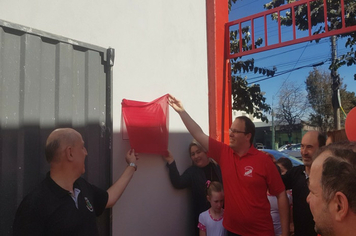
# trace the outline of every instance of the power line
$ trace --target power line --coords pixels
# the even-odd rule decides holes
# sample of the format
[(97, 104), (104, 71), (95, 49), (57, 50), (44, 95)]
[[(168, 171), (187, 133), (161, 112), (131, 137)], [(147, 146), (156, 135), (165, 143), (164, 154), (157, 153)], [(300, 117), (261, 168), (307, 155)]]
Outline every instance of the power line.
[(230, 12), (234, 11), (241, 8), (251, 4), (258, 1), (259, 0), (254, 0), (256, 1), (250, 1), (249, 3), (239, 6), (238, 7), (233, 9), (233, 7)]
[[(292, 66), (292, 64), (294, 68), (298, 63), (305, 63), (316, 64), (320, 59), (321, 58), (325, 58), (330, 57), (329, 53), (323, 53), (325, 54), (320, 54), (309, 57), (308, 57), (301, 59), (292, 61), (288, 61), (284, 63), (279, 63), (278, 65), (267, 65), (263, 67), (266, 68), (272, 68), (275, 66), (277, 66), (277, 69), (280, 70), (283, 68)], [(270, 62), (271, 60), (271, 58), (275, 56), (279, 56), (281, 54), (292, 51), (290, 50), (277, 54), (273, 54), (262, 59), (269, 59)], [(343, 49), (338, 51), (340, 52), (338, 53), (344, 53), (348, 51), (347, 49)], [(252, 74), (253, 76), (254, 72), (245, 72), (247, 73), (242, 73), (248, 76)], [(257, 61), (260, 61), (260, 59), (255, 59), (255, 65)], [(252, 79), (256, 79), (261, 77), (252, 77), (254, 78), (249, 78)], [(259, 64), (265, 64), (260, 62), (259, 62)]]
[[(259, 80), (248, 82), (248, 84), (256, 83), (259, 82), (274, 78), (279, 76), (285, 74), (298, 70), (303, 69), (309, 67), (315, 67), (323, 65), (326, 61), (327, 62), (331, 60), (329, 59), (326, 60), (318, 63), (307, 65), (302, 66), (288, 70), (277, 73), (272, 77), (267, 77)], [(260, 78), (258, 77), (254, 77), (256, 78), (251, 78), (253, 79)], [(265, 76), (261, 76), (259, 77), (263, 77)], [(246, 79), (249, 80), (251, 79)]]
[[(293, 70), (299, 61), (301, 57), (305, 51), (305, 50), (310, 43), (307, 43), (304, 48), (298, 59), (294, 65), (293, 68)], [(291, 73), (289, 73), (286, 79), (286, 81), (287, 81)]]
[[(298, 65), (297, 64), (301, 63), (314, 62), (310, 64), (314, 64), (318, 62), (320, 58), (324, 58), (329, 57), (329, 53), (325, 53), (323, 54), (319, 54), (308, 57), (303, 58), (299, 57), (298, 60), (285, 62), (286, 63), (279, 63), (277, 66), (278, 70), (284, 67), (288, 67), (294, 64), (293, 68)], [(296, 48), (287, 50), (273, 54), (271, 54), (267, 56), (255, 59), (254, 60), (256, 65), (256, 61), (260, 64), (264, 64), (260, 61), (267, 59), (270, 61), (274, 61), (270, 59), (273, 57), (278, 56), (279, 56), (283, 54), (298, 50), (303, 48), (305, 51), (306, 47), (304, 46)], [(318, 43), (319, 45), (321, 44), (328, 43), (328, 39), (323, 39), (323, 41)], [(346, 48), (339, 50), (339, 53), (344, 53), (348, 51)], [(271, 68), (277, 65), (274, 65), (276, 64), (272, 65), (267, 65), (263, 68)], [(243, 73), (247, 75), (254, 73), (252, 72)], [(253, 77), (255, 78), (250, 78), (252, 79), (256, 79), (261, 77)], [(311, 46), (310, 44), (306, 46)]]

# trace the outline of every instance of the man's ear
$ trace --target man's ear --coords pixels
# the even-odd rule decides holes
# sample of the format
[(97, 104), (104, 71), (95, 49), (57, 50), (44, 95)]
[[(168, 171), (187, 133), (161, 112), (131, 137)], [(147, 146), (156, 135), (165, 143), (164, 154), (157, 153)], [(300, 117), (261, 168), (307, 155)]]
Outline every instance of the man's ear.
[(246, 133), (246, 137), (249, 141), (251, 139), (252, 135), (253, 134), (249, 133), (247, 135)]
[(73, 155), (73, 150), (71, 146), (67, 146), (65, 149), (65, 151), (66, 157), (68, 161), (72, 161), (74, 160)]
[(338, 191), (338, 192), (335, 193), (335, 195), (330, 204), (333, 204), (333, 211), (335, 216), (335, 220), (338, 221), (342, 221), (347, 216), (349, 209), (349, 205), (348, 200), (344, 193)]

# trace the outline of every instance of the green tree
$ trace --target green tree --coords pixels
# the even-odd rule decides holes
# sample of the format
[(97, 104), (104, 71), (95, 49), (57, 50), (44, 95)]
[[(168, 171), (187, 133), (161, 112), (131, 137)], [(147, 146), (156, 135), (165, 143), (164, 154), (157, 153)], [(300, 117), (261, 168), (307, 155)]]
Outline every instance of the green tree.
[[(334, 69), (336, 70), (341, 66), (345, 65), (350, 66), (356, 64), (356, 54), (355, 50), (356, 42), (356, 31), (342, 35), (338, 35), (338, 37), (346, 37), (347, 39), (345, 45), (349, 50), (348, 52), (340, 56), (330, 65), (330, 69)], [(313, 34), (317, 34), (325, 32), (324, 15), (324, 5), (323, 0), (319, 0), (311, 2), (311, 25), (314, 31)], [(340, 0), (327, 0), (327, 18), (329, 22), (327, 27), (329, 31), (333, 29), (338, 29), (342, 27), (341, 18), (341, 11)], [(299, 6), (295, 7), (295, 20), (297, 28), (302, 31), (308, 30), (307, 4), (304, 4)], [(344, 0), (345, 12), (345, 22), (346, 26), (352, 26), (356, 25), (356, 0)], [(297, 0), (273, 0), (263, 6), (267, 9), (272, 9), (287, 3), (295, 2)], [(285, 16), (281, 16), (281, 25), (290, 26), (292, 25), (292, 20), (291, 11), (286, 12)], [(276, 12), (275, 14), (272, 14), (272, 19), (278, 20), (278, 16)], [(356, 74), (354, 76), (356, 80)]]
[(271, 108), (265, 101), (266, 99), (261, 91), (260, 86), (256, 84), (249, 86), (247, 83), (246, 78), (242, 78), (238, 76), (232, 75), (231, 79), (232, 81), (232, 96), (233, 100), (232, 109), (239, 111), (245, 111), (249, 114), (252, 114), (256, 118), (260, 119), (263, 121), (268, 121), (266, 116), (264, 114), (265, 112), (269, 112)]
[[(309, 74), (305, 82), (306, 88), (308, 95), (308, 102), (312, 110), (309, 119), (311, 124), (318, 127), (325, 132), (328, 130), (333, 129), (334, 126), (332, 100), (332, 90), (330, 89), (330, 85), (332, 82), (331, 74), (325, 71), (321, 71), (316, 68), (314, 68)], [(341, 106), (347, 114), (352, 108), (356, 106), (356, 97), (354, 92), (349, 92), (346, 85), (341, 85), (340, 90)], [(345, 119), (342, 115), (341, 122), (343, 124)]]
[[(272, 70), (265, 68), (255, 66), (254, 59), (242, 61), (241, 57), (230, 60), (231, 66), (231, 80), (233, 104), (232, 107), (233, 110), (241, 110), (253, 115), (253, 117), (261, 119), (263, 121), (268, 121), (266, 114), (270, 112), (271, 108), (266, 102), (266, 99), (261, 91), (259, 84), (248, 85), (247, 78), (241, 76), (241, 73), (252, 72), (268, 76), (272, 76), (275, 74), (276, 68)], [(252, 49), (252, 43), (257, 47), (262, 44), (262, 38), (258, 38), (254, 43), (251, 40), (250, 26), (247, 26), (241, 29), (242, 33), (241, 42), (237, 30), (230, 31), (230, 53), (236, 53), (240, 51), (240, 42), (242, 45), (242, 50), (245, 51)], [(232, 6), (238, 0), (228, 0), (229, 12)]]
[(230, 13), (232, 5), (234, 2), (235, 4), (237, 0), (228, 0), (228, 9)]

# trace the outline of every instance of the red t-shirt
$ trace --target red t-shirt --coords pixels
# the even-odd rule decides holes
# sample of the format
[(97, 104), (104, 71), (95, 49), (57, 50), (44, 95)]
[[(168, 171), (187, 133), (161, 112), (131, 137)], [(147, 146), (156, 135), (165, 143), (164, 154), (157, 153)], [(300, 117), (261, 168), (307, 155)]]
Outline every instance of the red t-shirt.
[(271, 195), (279, 195), (285, 188), (278, 170), (270, 157), (256, 149), (252, 146), (247, 153), (240, 157), (227, 145), (209, 137), (209, 156), (216, 160), (221, 167), (225, 194), (225, 208), (223, 224), (228, 231), (245, 236), (274, 236), (274, 231), (272, 219), (270, 213), (270, 206), (267, 197), (267, 188)]

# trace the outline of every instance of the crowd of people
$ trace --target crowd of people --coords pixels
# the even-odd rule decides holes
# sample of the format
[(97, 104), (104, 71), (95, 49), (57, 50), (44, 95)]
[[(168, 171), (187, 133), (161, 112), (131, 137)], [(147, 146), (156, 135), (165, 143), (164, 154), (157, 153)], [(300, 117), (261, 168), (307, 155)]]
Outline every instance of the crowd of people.
[[(291, 235), (291, 231), (296, 236), (310, 236), (353, 235), (355, 231), (356, 201), (356, 144), (348, 141), (344, 130), (329, 132), (327, 146), (325, 135), (317, 131), (309, 131), (303, 137), (301, 143), (301, 157), (304, 165), (291, 167), (291, 163), (286, 163), (283, 159), (275, 166), (272, 160), (267, 154), (255, 149), (252, 144), (256, 128), (248, 117), (237, 117), (233, 122), (229, 131), (229, 145), (216, 141), (204, 133), (200, 127), (189, 115), (185, 110), (181, 102), (171, 95), (168, 102), (174, 110), (178, 113), (189, 132), (221, 167), (225, 196), (223, 226), (227, 231), (227, 235), (239, 236), (258, 235)], [(277, 222), (280, 226), (280, 231), (276, 232), (276, 221), (270, 211), (277, 209), (279, 216)], [(269, 195), (275, 197), (276, 202), (269, 204), (266, 195), (267, 190)], [(289, 204), (286, 189), (292, 194), (292, 208)], [(293, 224), (289, 224), (291, 218)], [(289, 214), (291, 209), (292, 218)]]
[[(191, 188), (194, 219), (196, 227), (195, 235), (206, 236), (288, 236), (292, 233), (296, 236), (311, 236), (354, 235), (356, 228), (356, 143), (350, 142), (339, 132), (329, 133), (326, 147), (326, 136), (317, 131), (309, 131), (303, 137), (301, 143), (301, 152), (303, 165), (293, 167), (289, 160), (282, 158), (274, 162), (270, 155), (254, 148), (253, 143), (255, 132), (255, 126), (249, 118), (242, 116), (235, 118), (229, 130), (229, 145), (219, 142), (205, 134), (199, 125), (192, 119), (178, 99), (170, 95), (168, 103), (178, 114), (194, 139), (188, 149), (193, 164), (180, 175), (176, 165), (176, 161), (171, 153), (165, 157), (172, 185), (177, 189)], [(96, 217), (116, 203), (129, 183), (137, 168), (138, 154), (133, 150), (127, 151), (126, 160), (128, 165), (118, 180), (106, 191), (96, 187), (80, 177), (85, 171), (84, 163), (87, 153), (81, 134), (70, 128), (55, 129), (47, 139), (45, 153), (50, 169), (44, 181), (23, 199), (17, 211), (13, 226), (13, 235), (98, 235), (96, 224)]]

